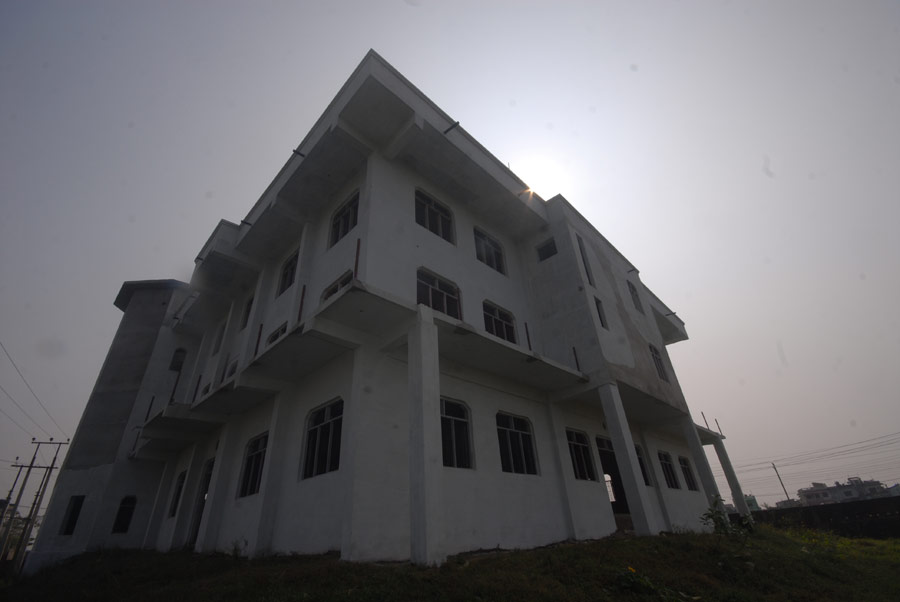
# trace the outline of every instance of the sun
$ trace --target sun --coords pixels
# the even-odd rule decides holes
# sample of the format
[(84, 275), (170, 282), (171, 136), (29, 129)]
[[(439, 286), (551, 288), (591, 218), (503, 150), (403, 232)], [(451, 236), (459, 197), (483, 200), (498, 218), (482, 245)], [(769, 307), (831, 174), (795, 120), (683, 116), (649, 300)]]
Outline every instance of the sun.
[(509, 163), (512, 171), (524, 181), (528, 187), (527, 191), (534, 193), (546, 200), (558, 194), (567, 194), (569, 186), (569, 176), (564, 166), (556, 159), (547, 155), (537, 154), (529, 154)]

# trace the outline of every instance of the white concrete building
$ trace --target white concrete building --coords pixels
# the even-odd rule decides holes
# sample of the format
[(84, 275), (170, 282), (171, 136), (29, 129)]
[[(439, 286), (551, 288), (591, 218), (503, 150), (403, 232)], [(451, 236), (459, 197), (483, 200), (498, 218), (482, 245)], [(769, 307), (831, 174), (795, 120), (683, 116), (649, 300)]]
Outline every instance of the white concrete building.
[(560, 195), (545, 202), (376, 53), (370, 51), (240, 225), (222, 221), (200, 250), (190, 285), (174, 281), (127, 281), (114, 302), (124, 315), (56, 485), (28, 570), (88, 549), (104, 547), (238, 551), (246, 555), (338, 551), (348, 560), (407, 560), (434, 565), (452, 554), (480, 548), (528, 548), (562, 540), (599, 538), (625, 527), (645, 535), (678, 528), (696, 529), (717, 490), (702, 445), (714, 445), (742, 511), (744, 499), (719, 435), (693, 423), (665, 346), (688, 338), (681, 320), (641, 282), (637, 269)]

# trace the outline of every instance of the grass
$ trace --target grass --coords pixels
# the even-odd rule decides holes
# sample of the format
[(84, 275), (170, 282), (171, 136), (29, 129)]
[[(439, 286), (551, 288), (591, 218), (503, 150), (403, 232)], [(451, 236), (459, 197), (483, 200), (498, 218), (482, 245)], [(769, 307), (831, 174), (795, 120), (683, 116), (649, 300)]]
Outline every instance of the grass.
[(900, 540), (848, 539), (821, 532), (802, 530), (778, 530), (762, 525), (750, 537), (689, 534), (649, 537), (614, 537), (588, 543), (565, 543), (537, 550), (468, 554), (452, 557), (441, 568), (425, 568), (402, 564), (358, 564), (341, 562), (336, 555), (276, 557), (248, 560), (224, 555), (166, 554), (144, 551), (101, 551), (85, 554), (28, 579), (0, 584), (0, 598), (12, 601), (69, 600), (191, 601), (248, 600), (272, 601), (387, 600), (459, 600), (724, 601), (778, 600), (789, 601), (900, 600)]

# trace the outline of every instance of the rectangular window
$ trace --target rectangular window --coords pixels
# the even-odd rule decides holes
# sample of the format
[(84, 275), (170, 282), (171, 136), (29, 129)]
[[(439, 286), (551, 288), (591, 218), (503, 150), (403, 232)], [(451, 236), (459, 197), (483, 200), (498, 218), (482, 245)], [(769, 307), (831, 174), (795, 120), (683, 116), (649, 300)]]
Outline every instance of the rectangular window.
[(283, 263), (280, 274), (278, 287), (276, 293), (276, 297), (278, 297), (292, 286), (295, 280), (298, 264), (299, 250), (297, 250)]
[(247, 327), (250, 317), (254, 299), (254, 297), (250, 296), (245, 303), (240, 324), (240, 331)]
[(670, 454), (666, 452), (658, 451), (658, 458), (663, 471), (666, 483), (669, 488), (676, 489), (680, 489), (679, 482), (672, 461)]
[(502, 274), (505, 274), (504, 258), (502, 249), (498, 241), (476, 228), (474, 231), (474, 235), (477, 259)]
[(501, 465), (503, 472), (507, 472), (523, 474), (537, 474), (536, 458), (534, 448), (531, 426), (528, 420), (524, 418), (498, 412), (496, 418)]
[(608, 330), (608, 325), (602, 303), (599, 299), (595, 297), (595, 303), (599, 319), (602, 327)]
[(635, 308), (641, 313), (643, 314), (644, 312), (643, 306), (636, 287), (630, 280), (627, 281), (627, 286)]
[(555, 240), (552, 238), (537, 247), (538, 262), (541, 262), (557, 254), (557, 248), (555, 244)]
[(339, 399), (327, 405), (314, 410), (310, 415), (307, 422), (307, 436), (305, 458), (302, 478), (309, 478), (339, 469), (342, 423), (343, 401)]
[(651, 482), (646, 466), (645, 460), (643, 454), (642, 448), (635, 444), (635, 450), (639, 465), (645, 485), (650, 487)]
[(250, 440), (246, 447), (243, 469), (239, 485), (238, 497), (244, 497), (258, 493), (260, 488), (265, 457), (268, 439), (268, 433), (266, 432)]
[(127, 533), (133, 516), (136, 505), (136, 496), (126, 496), (121, 501), (113, 525), (111, 533), (116, 534), (122, 534)]
[(462, 319), (458, 288), (454, 284), (421, 269), (417, 272), (417, 303), (423, 304), (435, 310), (448, 315), (457, 319)]
[(359, 190), (352, 194), (350, 198), (335, 214), (332, 219), (329, 243), (329, 247), (334, 245), (351, 231), (356, 226), (358, 217), (358, 212)]
[(686, 457), (679, 457), (679, 462), (687, 489), (693, 491), (697, 491), (698, 487), (689, 461)]
[(585, 271), (587, 280), (590, 285), (594, 287), (594, 283), (592, 273), (583, 241), (580, 235), (576, 234), (576, 238), (580, 253), (580, 254)]
[(60, 531), (60, 535), (71, 535), (73, 534), (78, 521), (85, 498), (84, 494), (70, 497)]
[(349, 285), (353, 278), (353, 274), (352, 271), (348, 270), (337, 280), (324, 290), (322, 297), (322, 301), (324, 301), (338, 293), (343, 288)]
[(566, 428), (566, 435), (575, 478), (581, 480), (596, 480), (596, 475), (591, 455), (591, 451), (588, 438), (584, 433)]
[(453, 219), (450, 210), (446, 207), (433, 199), (422, 191), (417, 190), (415, 194), (415, 217), (417, 223), (452, 244), (454, 242), (453, 229)]
[(222, 322), (218, 327), (216, 332), (211, 354), (212, 357), (218, 354), (221, 348), (223, 341), (226, 326), (226, 322)]
[(485, 328), (487, 332), (512, 343), (516, 343), (516, 338), (514, 322), (512, 314), (486, 301), (483, 304), (483, 308)]
[(669, 380), (665, 366), (660, 352), (654, 345), (649, 345), (649, 349), (659, 377), (664, 381), (669, 382)]
[(466, 468), (472, 468), (472, 463), (469, 432), (469, 412), (464, 404), (441, 398), (441, 417), (443, 465), (447, 467)]
[(177, 513), (178, 508), (186, 477), (186, 471), (182, 471), (177, 477), (173, 493), (173, 496), (170, 503), (169, 513), (169, 517), (175, 517)]

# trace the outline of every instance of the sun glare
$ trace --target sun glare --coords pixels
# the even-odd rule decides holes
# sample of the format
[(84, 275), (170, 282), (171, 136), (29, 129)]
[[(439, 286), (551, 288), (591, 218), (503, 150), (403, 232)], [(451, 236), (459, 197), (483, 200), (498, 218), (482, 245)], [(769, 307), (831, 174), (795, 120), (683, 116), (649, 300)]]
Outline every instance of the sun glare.
[(546, 200), (558, 194), (566, 194), (568, 187), (568, 176), (563, 166), (553, 158), (539, 155), (530, 155), (511, 162), (510, 166), (513, 172), (521, 178), (528, 186), (527, 192), (536, 194)]

